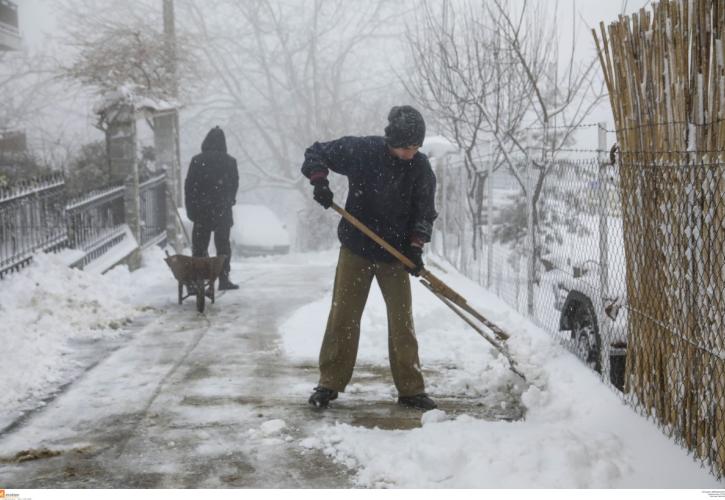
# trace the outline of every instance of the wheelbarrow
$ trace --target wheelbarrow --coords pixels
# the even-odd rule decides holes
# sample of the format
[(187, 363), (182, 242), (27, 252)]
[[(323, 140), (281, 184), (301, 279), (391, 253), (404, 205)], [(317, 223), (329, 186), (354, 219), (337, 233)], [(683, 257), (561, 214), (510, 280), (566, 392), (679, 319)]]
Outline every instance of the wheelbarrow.
[[(178, 303), (182, 304), (183, 300), (193, 295), (196, 296), (196, 307), (199, 312), (204, 312), (206, 296), (210, 298), (213, 304), (215, 300), (215, 282), (222, 271), (227, 257), (223, 255), (212, 257), (192, 257), (180, 254), (172, 255), (168, 255), (165, 260), (178, 282)], [(184, 296), (184, 286), (186, 286), (188, 293)]]

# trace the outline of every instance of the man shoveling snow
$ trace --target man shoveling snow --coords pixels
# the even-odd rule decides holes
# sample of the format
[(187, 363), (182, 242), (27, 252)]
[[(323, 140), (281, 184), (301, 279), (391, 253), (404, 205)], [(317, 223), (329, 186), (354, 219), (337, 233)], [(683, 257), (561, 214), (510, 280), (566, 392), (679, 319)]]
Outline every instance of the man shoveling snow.
[[(436, 181), (427, 157), (418, 151), (425, 137), (425, 123), (420, 113), (409, 105), (391, 108), (384, 136), (347, 137), (324, 143), (316, 143), (306, 150), (302, 171), (314, 187), (314, 199), (325, 208), (332, 206), (333, 196), (327, 178), (329, 170), (347, 176), (350, 187), (345, 209), (369, 227), (406, 256), (416, 265), (408, 271), (415, 276), (423, 269), (423, 245), (430, 240), (433, 222), (437, 215), (434, 204)], [(331, 308), (319, 358), (320, 380), (308, 402), (318, 408), (325, 408), (344, 391), (352, 376), (359, 342), (360, 322), (373, 278), (377, 280), (385, 299), (388, 313), (389, 355), (394, 382), (398, 391), (400, 404), (424, 410), (436, 409), (436, 404), (426, 393), (418, 355), (418, 347), (413, 321), (410, 282), (405, 267), (379, 245), (343, 219), (337, 229), (341, 245), (337, 268)]]

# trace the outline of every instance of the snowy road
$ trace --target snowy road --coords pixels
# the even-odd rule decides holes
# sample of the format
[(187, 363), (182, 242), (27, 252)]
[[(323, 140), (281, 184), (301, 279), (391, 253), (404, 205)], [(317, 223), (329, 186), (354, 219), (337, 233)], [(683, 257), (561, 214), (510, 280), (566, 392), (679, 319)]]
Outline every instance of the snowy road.
[(387, 362), (387, 315), (379, 288), (373, 286), (363, 320), (358, 363), (349, 389), (324, 413), (311, 409), (305, 402), (317, 379), (316, 359), (331, 298), (336, 251), (233, 261), (232, 273), (243, 289), (225, 293), (200, 316), (191, 301), (176, 305), (176, 285), (157, 248), (144, 255), (144, 268), (133, 273), (118, 268), (103, 276), (71, 270), (54, 256), (38, 257), (37, 263), (0, 285), (0, 343), (8, 351), (0, 393), (0, 488), (264, 488), (268, 487), (545, 488), (710, 488), (723, 486), (653, 425), (630, 409), (588, 369), (548, 335), (480, 287), (443, 264), (430, 263), (434, 271), (490, 319), (513, 335), (507, 344), (529, 382), (523, 384), (493, 350), (419, 284), (413, 286), (414, 313), (427, 389), (443, 410), (424, 414), (398, 406)]
[[(359, 391), (343, 398), (328, 412), (317, 412), (307, 406), (305, 401), (318, 375), (314, 363), (291, 363), (280, 353), (278, 327), (300, 306), (325, 295), (331, 285), (333, 263), (301, 266), (259, 262), (253, 265), (235, 266), (234, 274), (243, 289), (223, 294), (204, 316), (197, 314), (190, 300), (180, 307), (170, 302), (136, 321), (136, 331), (123, 344), (113, 343), (94, 355), (102, 359), (41, 410), (20, 421), (0, 437), (0, 477), (5, 488), (92, 488), (350, 487), (351, 472), (318, 450), (301, 447), (298, 443), (323, 425), (341, 422), (358, 426), (405, 429), (420, 426), (420, 413), (397, 406), (391, 396), (380, 402), (380, 393)], [(392, 386), (385, 359), (376, 364), (361, 362), (355, 378), (373, 386)], [(465, 400), (441, 400), (451, 413), (467, 405)], [(492, 418), (519, 418), (521, 409), (513, 406), (512, 412), (496, 411)], [(485, 419), (488, 411), (484, 406), (467, 410)], [(163, 292), (173, 299), (173, 281), (167, 281)]]
[[(128, 344), (113, 352), (40, 413), (0, 441), (6, 460), (20, 451), (46, 448), (57, 457), (1, 465), (0, 472), (4, 486), (13, 488), (74, 487), (299, 487), (303, 486), (348, 487), (347, 474), (321, 454), (300, 456), (300, 447), (287, 443), (306, 433), (306, 426), (314, 425), (317, 415), (307, 409), (302, 395), (290, 392), (300, 379), (314, 381), (314, 367), (288, 366), (275, 349), (277, 322), (314, 294), (323, 294), (328, 281), (317, 268), (277, 269), (267, 266), (237, 272), (243, 290), (225, 293), (204, 315), (198, 315), (189, 300), (181, 308), (169, 307), (136, 333)], [(277, 419), (284, 419), (287, 428), (279, 429)]]

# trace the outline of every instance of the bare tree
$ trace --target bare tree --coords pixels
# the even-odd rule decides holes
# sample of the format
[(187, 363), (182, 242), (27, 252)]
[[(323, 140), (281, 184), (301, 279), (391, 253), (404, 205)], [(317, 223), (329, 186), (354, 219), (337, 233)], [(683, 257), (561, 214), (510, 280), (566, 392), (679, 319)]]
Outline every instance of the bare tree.
[[(422, 14), (407, 32), (417, 74), (407, 89), (434, 114), (440, 117), (442, 126), (463, 151), (468, 177), (468, 204), (474, 229), (473, 247), (475, 259), (477, 246), (476, 214), (480, 209), (480, 182), (487, 180), (482, 160), (488, 154), (496, 169), (505, 167), (515, 178), (532, 203), (533, 231), (530, 236), (536, 253), (541, 250), (536, 240), (540, 219), (538, 204), (546, 176), (551, 173), (556, 156), (572, 141), (574, 132), (604, 95), (603, 82), (596, 83), (595, 59), (582, 64), (576, 63), (576, 36), (569, 51), (569, 60), (563, 72), (559, 72), (559, 46), (556, 27), (557, 8), (549, 15), (541, 3), (533, 7), (525, 0), (517, 8), (498, 0), (450, 2), (425, 2)], [(536, 172), (530, 186), (523, 174), (529, 166)], [(527, 135), (539, 143), (535, 154), (528, 144)], [(494, 144), (490, 152), (480, 150), (487, 143)]]
[[(172, 99), (176, 97), (177, 86), (181, 89), (183, 98), (193, 91), (197, 76), (198, 63), (190, 57), (190, 52), (186, 46), (189, 41), (183, 32), (176, 39), (177, 50), (170, 46), (163, 34), (161, 2), (137, 2), (131, 8), (124, 3), (112, 2), (108, 0), (66, 0), (58, 6), (64, 22), (64, 30), (61, 40), (70, 50), (57, 63), (61, 77), (89, 88), (100, 94), (126, 86), (142, 96), (160, 99)], [(173, 70), (177, 65), (179, 69), (178, 74)]]
[[(197, 123), (225, 125), (235, 152), (239, 157), (241, 191), (256, 191), (250, 197), (275, 196), (274, 202), (282, 211), (297, 210), (297, 246), (306, 250), (328, 246), (335, 237), (336, 217), (328, 211), (321, 210), (312, 202), (309, 184), (299, 171), (305, 149), (316, 141), (329, 140), (341, 135), (382, 133), (384, 116), (392, 102), (406, 94), (386, 65), (385, 45), (396, 26), (390, 21), (401, 8), (395, 1), (379, 0), (358, 4), (343, 0), (215, 0), (210, 4), (187, 0), (180, 4), (187, 29), (195, 35), (197, 59), (207, 66), (205, 94), (190, 107), (199, 111), (186, 119)], [(334, 175), (331, 179), (335, 193), (343, 194), (345, 181)]]
[[(237, 150), (241, 152), (248, 175), (254, 175), (262, 186), (298, 190), (308, 196), (308, 189), (299, 173), (303, 150), (315, 141), (333, 138), (337, 134), (369, 130), (370, 116), (376, 115), (375, 129), (380, 128), (380, 118), (382, 101), (371, 97), (382, 88), (395, 84), (394, 78), (379, 78), (384, 71), (363, 72), (364, 60), (374, 54), (368, 47), (383, 35), (389, 13), (388, 1), (380, 0), (360, 6), (341, 0), (296, 0), (284, 2), (269, 0), (250, 0), (242, 2), (218, 0), (208, 7), (189, 0), (184, 5), (198, 44), (197, 51), (210, 70), (209, 75), (216, 83), (197, 104), (201, 116), (226, 116)], [(228, 19), (234, 19), (233, 30), (229, 29)]]
[[(491, 17), (489, 12), (474, 2), (457, 4), (455, 9), (447, 2), (442, 3), (425, 1), (414, 23), (408, 26), (407, 34), (414, 70), (412, 79), (401, 78), (410, 94), (436, 117), (440, 129), (458, 145), (463, 154), (467, 180), (467, 204), (473, 229), (472, 248), (476, 259), (480, 234), (478, 223), (482, 209), (482, 188), (491, 170), (486, 168), (486, 162), (493, 162), (493, 172), (504, 165), (514, 166), (510, 156), (515, 145), (509, 138), (518, 135), (529, 106), (529, 100), (525, 94), (526, 84), (516, 69), (516, 60), (506, 41), (495, 28), (502, 21)], [(492, 149), (488, 146), (493, 139), (497, 147)]]
[(3, 97), (0, 103), (0, 129), (14, 129), (26, 123), (26, 118), (38, 112), (49, 105), (48, 96), (55, 76), (52, 61), (45, 55), (40, 53), (34, 54), (25, 50), (18, 52), (0, 52), (0, 93)]
[[(516, 67), (521, 79), (526, 82), (530, 99), (530, 121), (526, 124), (531, 130), (540, 132), (538, 139), (539, 148), (532, 150), (527, 143), (522, 144), (515, 134), (510, 135), (511, 140), (526, 159), (525, 165), (530, 176), (533, 170), (533, 182), (523, 182), (520, 174), (517, 178), (527, 196), (532, 230), (528, 236), (532, 257), (529, 264), (529, 288), (536, 280), (543, 247), (542, 211), (547, 209), (540, 203), (545, 181), (557, 165), (555, 161), (561, 150), (572, 143), (574, 133), (594, 108), (605, 97), (604, 83), (596, 72), (596, 58), (592, 57), (589, 61), (577, 62), (576, 53), (576, 16), (572, 15), (572, 41), (564, 71), (559, 72), (559, 45), (557, 35), (558, 1), (549, 17), (541, 4), (534, 8), (525, 0), (517, 13), (500, 0), (493, 0), (488, 6), (488, 12), (497, 19), (497, 30), (501, 33), (517, 62)], [(533, 313), (532, 290), (529, 294), (529, 310)], [(572, 12), (576, 12), (576, 5), (572, 1)]]
[[(68, 120), (77, 118), (70, 106), (73, 98), (56, 79), (56, 70), (54, 60), (48, 49), (37, 51), (25, 47), (18, 52), (0, 52), (0, 135), (7, 133), (19, 133), (25, 136), (28, 148), (26, 152), (10, 152), (0, 151), (5, 168), (6, 177), (11, 181), (34, 175), (62, 165), (61, 161), (66, 149), (63, 141), (72, 134), (70, 128), (61, 126)], [(56, 119), (50, 119), (54, 114)]]

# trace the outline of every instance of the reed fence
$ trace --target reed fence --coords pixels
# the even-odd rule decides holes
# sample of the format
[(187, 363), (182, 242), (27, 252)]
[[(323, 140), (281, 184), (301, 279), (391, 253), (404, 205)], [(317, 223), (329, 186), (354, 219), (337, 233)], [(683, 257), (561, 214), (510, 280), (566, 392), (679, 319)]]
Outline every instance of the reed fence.
[(609, 94), (617, 130), (618, 158), (623, 206), (623, 220), (629, 317), (628, 326), (628, 355), (625, 388), (638, 408), (657, 419), (662, 428), (710, 466), (720, 478), (725, 471), (725, 55), (722, 48), (725, 35), (725, 8), (720, 0), (663, 0), (639, 12), (593, 31)]

